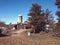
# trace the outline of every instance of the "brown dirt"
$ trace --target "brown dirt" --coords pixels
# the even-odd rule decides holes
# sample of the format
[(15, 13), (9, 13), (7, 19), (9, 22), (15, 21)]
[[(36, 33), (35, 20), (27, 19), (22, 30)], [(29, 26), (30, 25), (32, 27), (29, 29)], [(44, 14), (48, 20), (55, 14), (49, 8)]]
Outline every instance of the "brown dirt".
[(30, 39), (27, 35), (26, 37), (24, 33), (21, 33), (17, 36), (10, 36), (4, 37), (0, 37), (0, 45), (60, 45), (60, 40), (59, 40), (52, 38), (40, 39), (42, 40), (38, 39), (40, 40), (31, 38)]

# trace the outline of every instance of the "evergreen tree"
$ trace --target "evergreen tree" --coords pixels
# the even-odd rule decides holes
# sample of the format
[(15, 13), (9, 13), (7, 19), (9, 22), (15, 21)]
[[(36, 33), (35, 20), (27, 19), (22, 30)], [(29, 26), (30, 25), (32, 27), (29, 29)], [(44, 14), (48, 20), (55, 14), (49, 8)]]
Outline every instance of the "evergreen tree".
[(36, 33), (41, 31), (44, 30), (45, 22), (45, 18), (43, 10), (41, 10), (41, 6), (37, 4), (32, 4), (32, 6), (28, 15), (29, 17), (28, 21), (29, 21), (30, 26), (32, 26), (34, 32), (36, 32)]
[(60, 34), (60, 0), (56, 0), (55, 5), (57, 6), (58, 10), (56, 13), (56, 14), (58, 17), (58, 21), (56, 25), (57, 32)]
[(45, 15), (46, 19), (45, 20), (46, 24), (50, 25), (50, 28), (53, 28), (54, 18), (52, 14), (51, 15), (51, 11), (50, 11), (47, 9), (46, 8)]

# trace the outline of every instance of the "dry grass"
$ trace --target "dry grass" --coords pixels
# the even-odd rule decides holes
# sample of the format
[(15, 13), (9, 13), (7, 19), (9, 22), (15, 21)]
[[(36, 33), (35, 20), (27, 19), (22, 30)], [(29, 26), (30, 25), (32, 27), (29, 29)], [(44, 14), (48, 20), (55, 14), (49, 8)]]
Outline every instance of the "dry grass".
[(18, 34), (20, 35), (16, 34), (19, 36), (10, 36), (4, 37), (0, 37), (0, 45), (60, 45), (60, 38), (52, 37), (51, 34), (44, 34), (46, 33), (42, 34), (32, 34), (30, 37), (26, 35), (28, 34), (24, 32), (22, 33)]

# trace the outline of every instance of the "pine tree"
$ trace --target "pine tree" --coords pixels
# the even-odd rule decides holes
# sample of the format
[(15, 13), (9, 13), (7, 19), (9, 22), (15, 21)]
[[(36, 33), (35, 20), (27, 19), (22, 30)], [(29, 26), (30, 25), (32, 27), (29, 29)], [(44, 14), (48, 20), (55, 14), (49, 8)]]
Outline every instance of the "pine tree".
[(58, 8), (58, 12), (57, 10), (56, 14), (58, 17), (58, 21), (56, 26), (58, 34), (59, 32), (60, 34), (60, 0), (56, 0), (55, 4)]
[(52, 14), (51, 15), (51, 11), (50, 11), (47, 9), (46, 8), (45, 14), (46, 20), (45, 18), (46, 24), (50, 25), (50, 28), (53, 28), (53, 26), (52, 26), (54, 22), (54, 18)]
[(29, 17), (28, 21), (29, 21), (30, 26), (34, 27), (33, 28), (33, 31), (36, 32), (36, 33), (41, 31), (45, 29), (43, 28), (45, 25), (45, 18), (43, 10), (42, 10), (40, 5), (36, 4), (32, 4), (32, 6), (28, 15)]

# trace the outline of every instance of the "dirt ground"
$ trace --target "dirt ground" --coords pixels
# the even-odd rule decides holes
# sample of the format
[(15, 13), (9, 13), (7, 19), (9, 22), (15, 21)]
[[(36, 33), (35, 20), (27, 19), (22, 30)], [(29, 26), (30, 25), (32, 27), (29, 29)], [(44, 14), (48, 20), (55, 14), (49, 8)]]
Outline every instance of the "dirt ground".
[[(44, 36), (41, 35), (40, 37), (37, 36), (32, 36), (28, 37), (25, 33), (19, 33), (17, 34), (13, 34), (12, 36), (0, 37), (0, 45), (60, 45), (60, 40), (58, 39), (54, 39), (56, 38), (49, 37), (46, 35), (45, 39)], [(38, 39), (35, 38), (37, 37)]]

